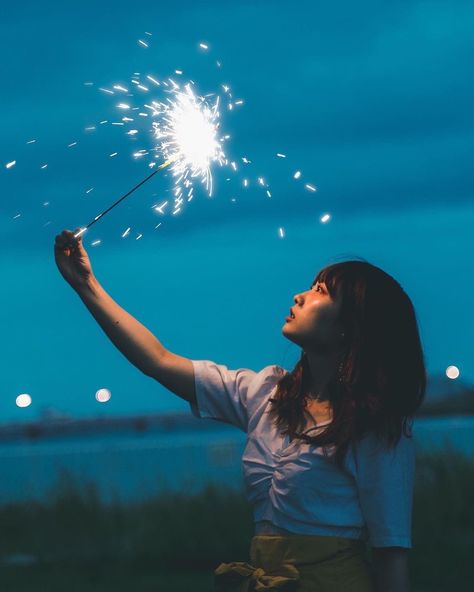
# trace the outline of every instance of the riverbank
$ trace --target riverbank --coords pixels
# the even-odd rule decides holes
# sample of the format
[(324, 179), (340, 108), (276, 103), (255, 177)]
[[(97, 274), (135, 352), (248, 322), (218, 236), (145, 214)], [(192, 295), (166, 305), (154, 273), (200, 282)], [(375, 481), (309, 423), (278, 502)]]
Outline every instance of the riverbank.
[[(0, 540), (0, 589), (28, 592), (46, 589), (50, 592), (66, 588), (80, 592), (119, 592), (132, 589), (138, 592), (164, 588), (178, 591), (186, 588), (186, 579), (193, 573), (193, 591), (208, 591), (213, 569), (222, 561), (248, 560), (248, 546), (254, 531), (250, 507), (240, 493), (213, 485), (197, 495), (189, 497), (182, 493), (171, 493), (132, 505), (103, 505), (93, 486), (85, 486), (64, 475), (49, 503), (16, 503), (0, 507), (0, 520), (3, 535)], [(473, 544), (474, 520), (474, 459), (452, 451), (432, 454), (425, 453), (417, 455), (417, 470), (414, 497), (413, 548), (408, 555), (413, 592), (442, 591), (453, 588), (465, 589), (471, 580), (470, 553)], [(172, 581), (168, 579), (170, 572), (180, 576)]]

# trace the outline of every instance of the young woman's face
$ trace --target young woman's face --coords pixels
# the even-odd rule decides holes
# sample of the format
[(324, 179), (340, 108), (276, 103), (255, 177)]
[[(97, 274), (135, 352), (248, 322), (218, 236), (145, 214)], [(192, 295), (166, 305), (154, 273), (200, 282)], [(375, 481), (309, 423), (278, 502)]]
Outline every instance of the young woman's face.
[(282, 330), (283, 335), (298, 345), (307, 352), (324, 353), (332, 353), (336, 351), (342, 342), (342, 335), (343, 329), (338, 320), (340, 309), (340, 299), (333, 300), (329, 294), (325, 284), (317, 282), (309, 289), (294, 296), (295, 305), (290, 309), (290, 314), (287, 318)]

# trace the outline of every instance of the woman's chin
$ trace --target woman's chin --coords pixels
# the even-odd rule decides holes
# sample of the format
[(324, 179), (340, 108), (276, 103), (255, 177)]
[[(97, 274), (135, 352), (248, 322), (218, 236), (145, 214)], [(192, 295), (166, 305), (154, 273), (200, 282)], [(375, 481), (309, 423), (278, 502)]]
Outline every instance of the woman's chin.
[(291, 324), (291, 320), (290, 322), (286, 322), (282, 327), (281, 331), (284, 336), (291, 341), (296, 344), (299, 345), (298, 341), (295, 334), (292, 332), (290, 327), (288, 326)]

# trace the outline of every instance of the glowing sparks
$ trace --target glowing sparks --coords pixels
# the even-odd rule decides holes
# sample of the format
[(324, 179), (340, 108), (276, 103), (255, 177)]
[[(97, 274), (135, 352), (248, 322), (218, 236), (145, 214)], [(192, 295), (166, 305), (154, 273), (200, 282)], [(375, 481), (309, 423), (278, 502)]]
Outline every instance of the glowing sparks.
[(149, 75), (147, 75), (146, 78), (155, 84), (155, 85), (160, 86), (160, 82), (156, 79), (153, 77)]
[(112, 153), (108, 156), (113, 157), (117, 156), (118, 152), (113, 152), (115, 153)]
[(284, 238), (285, 237), (285, 233), (284, 228), (280, 227), (278, 230), (278, 233), (280, 238)]
[(14, 165), (15, 167), (16, 161), (17, 160), (12, 160), (14, 161), (11, 161), (5, 164), (5, 168), (9, 169), (13, 167)]
[(129, 105), (125, 103), (119, 103), (117, 106), (117, 108), (121, 109), (125, 109), (126, 110), (130, 109), (130, 105)]
[(453, 365), (447, 367), (446, 372), (446, 376), (451, 379), (453, 380), (458, 378), (460, 374), (459, 368)]
[(301, 176), (301, 170), (300, 172), (299, 170), (295, 172), (293, 176), (294, 179), (299, 179)]
[(330, 220), (331, 216), (328, 214), (323, 214), (325, 215), (321, 216), (320, 220), (322, 223), (326, 223)]
[(305, 184), (305, 188), (312, 192), (316, 192), (317, 190), (317, 188), (313, 185), (309, 184)]
[(286, 155), (282, 153), (277, 153), (276, 156), (280, 158), (286, 158)]
[(149, 47), (147, 43), (144, 41), (140, 39), (138, 40), (138, 44), (139, 44), (144, 47), (147, 48)]
[(114, 85), (113, 88), (122, 92), (128, 93), (129, 92), (128, 89), (118, 84), (116, 85)]
[(124, 238), (128, 236), (130, 232), (131, 228), (129, 227), (122, 233), (121, 237)]
[(164, 214), (163, 209), (168, 203), (168, 201), (163, 202), (160, 206), (154, 206), (154, 210), (160, 213), (160, 214)]
[(101, 240), (100, 239), (93, 241), (91, 244), (91, 246), (97, 246), (101, 244)]
[(200, 44), (199, 42), (199, 46), (201, 49), (208, 50), (209, 47), (208, 46), (206, 43), (201, 42)]
[(159, 148), (166, 161), (171, 161), (170, 169), (175, 181), (175, 194), (178, 198), (183, 193), (189, 194), (193, 179), (198, 178), (205, 187), (209, 195), (212, 195), (212, 185), (211, 164), (215, 163), (224, 164), (225, 157), (221, 142), (217, 136), (217, 132), (219, 124), (219, 102), (218, 97), (214, 104), (209, 104), (201, 97), (197, 97), (189, 83), (184, 86), (184, 92), (175, 87), (171, 92), (173, 98), (161, 103), (154, 102), (156, 121), (152, 122), (156, 137), (160, 144)]

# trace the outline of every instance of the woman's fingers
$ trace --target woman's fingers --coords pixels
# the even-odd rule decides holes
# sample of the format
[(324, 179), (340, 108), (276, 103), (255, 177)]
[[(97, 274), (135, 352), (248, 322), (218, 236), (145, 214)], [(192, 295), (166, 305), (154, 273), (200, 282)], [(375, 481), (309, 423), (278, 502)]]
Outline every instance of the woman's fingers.
[(74, 232), (65, 228), (60, 234), (55, 237), (55, 247), (59, 249), (71, 249), (77, 246), (81, 243), (81, 237), (75, 238), (74, 234), (81, 229), (79, 228)]

